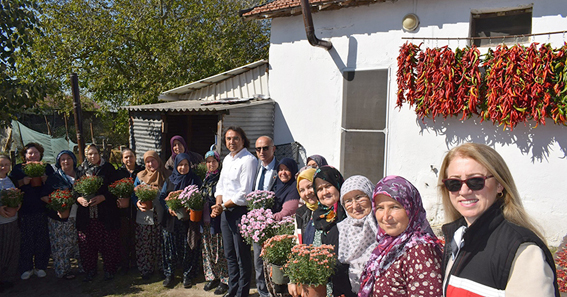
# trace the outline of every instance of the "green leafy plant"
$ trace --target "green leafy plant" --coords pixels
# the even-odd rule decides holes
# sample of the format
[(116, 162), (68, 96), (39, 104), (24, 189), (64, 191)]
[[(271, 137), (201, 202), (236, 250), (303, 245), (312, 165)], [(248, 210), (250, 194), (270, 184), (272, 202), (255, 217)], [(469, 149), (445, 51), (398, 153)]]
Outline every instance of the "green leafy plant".
[(130, 197), (134, 191), (134, 183), (132, 178), (125, 178), (118, 180), (111, 184), (108, 189), (113, 194), (117, 197), (120, 198), (130, 198)]
[(246, 195), (247, 206), (248, 210), (259, 209), (268, 209), (272, 207), (274, 202), (275, 197), (275, 193), (271, 191), (257, 190)]
[(144, 202), (153, 201), (156, 197), (158, 193), (159, 189), (156, 187), (150, 185), (144, 184), (142, 184), (137, 186), (134, 190), (137, 197), (139, 201)]
[(286, 235), (277, 235), (270, 238), (264, 243), (261, 254), (262, 258), (269, 263), (274, 264), (280, 266), (284, 265), (287, 261), (289, 259), (292, 247), (296, 245), (296, 237), (292, 235), (284, 234)]
[(76, 201), (75, 197), (74, 197), (69, 189), (62, 190), (58, 189), (49, 195), (49, 200), (47, 204), (47, 207), (56, 211), (62, 212), (70, 208)]
[(333, 246), (329, 245), (322, 245), (317, 247), (310, 245), (300, 244), (302, 245), (297, 245), (292, 248), (290, 258), (284, 266), (284, 273), (289, 276), (292, 283), (300, 283), (300, 284), (317, 286), (326, 284), (331, 276), (335, 273), (335, 267), (336, 259)]
[(103, 183), (103, 178), (98, 176), (83, 176), (74, 183), (73, 189), (84, 197), (88, 196), (93, 195), (99, 190)]
[(175, 192), (170, 192), (168, 196), (165, 198), (165, 202), (169, 209), (176, 211), (180, 209), (184, 208), (183, 202), (180, 198), (181, 191), (173, 191)]
[(41, 162), (29, 162), (24, 165), (23, 166), (23, 170), (25, 174), (29, 177), (40, 177), (44, 175), (45, 173), (46, 164), (44, 164)]
[(16, 208), (22, 203), (23, 199), (23, 192), (19, 189), (15, 188), (11, 188), (9, 189), (5, 189), (0, 191), (0, 198), (3, 206), (11, 207)]
[(195, 174), (201, 178), (201, 180), (204, 180), (206, 176), (207, 171), (206, 164), (204, 163), (199, 163), (194, 169)]

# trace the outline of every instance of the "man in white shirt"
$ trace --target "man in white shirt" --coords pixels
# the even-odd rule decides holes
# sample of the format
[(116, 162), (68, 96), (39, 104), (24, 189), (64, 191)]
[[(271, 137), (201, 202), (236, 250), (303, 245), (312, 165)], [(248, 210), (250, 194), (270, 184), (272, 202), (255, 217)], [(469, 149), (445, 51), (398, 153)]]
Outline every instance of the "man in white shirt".
[(212, 207), (212, 218), (221, 215), (221, 228), (224, 246), (224, 251), (228, 266), (229, 278), (229, 288), (224, 297), (248, 297), (252, 272), (252, 260), (250, 254), (250, 245), (246, 244), (239, 232), (238, 225), (243, 215), (247, 213), (245, 196), (253, 190), (256, 171), (258, 161), (247, 149), (250, 143), (244, 131), (239, 127), (229, 127), (225, 134), (225, 145), (231, 153), (225, 157), (215, 195), (217, 204)]
[[(254, 190), (275, 191), (274, 187), (276, 183), (277, 175), (277, 169), (278, 163), (274, 155), (276, 149), (272, 139), (268, 136), (261, 136), (256, 140), (255, 147), (256, 153), (260, 161), (257, 168), (256, 179)], [(256, 279), (256, 285), (260, 297), (269, 297), (269, 293), (266, 284), (263, 267), (263, 259), (260, 257), (261, 249), (260, 243), (253, 243), (254, 251), (254, 260)]]

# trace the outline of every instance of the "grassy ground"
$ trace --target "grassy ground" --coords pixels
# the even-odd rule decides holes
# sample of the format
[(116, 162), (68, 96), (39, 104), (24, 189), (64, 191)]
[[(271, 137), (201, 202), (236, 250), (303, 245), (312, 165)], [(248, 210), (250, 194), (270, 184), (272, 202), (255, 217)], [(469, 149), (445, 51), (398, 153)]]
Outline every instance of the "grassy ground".
[[(182, 280), (179, 276), (174, 280), (175, 287), (170, 289), (162, 286), (162, 278), (154, 274), (150, 280), (143, 280), (138, 272), (134, 269), (129, 270), (126, 274), (119, 272), (116, 276), (114, 280), (108, 281), (103, 280), (102, 268), (99, 268), (99, 273), (95, 279), (89, 283), (81, 282), (85, 274), (78, 274), (74, 280), (57, 279), (50, 265), (47, 271), (47, 276), (41, 279), (34, 275), (28, 280), (19, 280), (13, 288), (5, 291), (0, 294), (3, 297), (19, 297), (32, 296), (53, 297), (68, 296), (87, 297), (110, 296), (165, 296), (218, 297), (218, 295), (214, 295), (212, 291), (206, 293), (203, 289), (205, 282), (202, 272), (193, 282), (193, 287), (188, 289), (183, 288)], [(250, 292), (252, 296), (258, 296), (253, 282)], [(177, 275), (181, 275), (181, 271), (177, 271)], [(76, 265), (73, 270), (76, 271)]]

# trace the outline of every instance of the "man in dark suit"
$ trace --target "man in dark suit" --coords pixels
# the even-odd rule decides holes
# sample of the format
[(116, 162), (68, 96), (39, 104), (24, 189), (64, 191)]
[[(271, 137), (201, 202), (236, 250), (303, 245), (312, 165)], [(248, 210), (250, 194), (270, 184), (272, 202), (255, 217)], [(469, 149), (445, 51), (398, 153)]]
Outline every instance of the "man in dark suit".
[[(261, 136), (256, 140), (255, 147), (256, 153), (259, 159), (254, 189), (255, 190), (275, 191), (274, 187), (275, 187), (277, 176), (277, 169), (278, 163), (274, 155), (275, 153), (275, 147), (272, 139), (268, 136)], [(254, 243), (253, 247), (254, 253), (254, 260), (256, 276), (256, 285), (260, 297), (269, 297), (269, 293), (266, 284), (263, 268), (263, 261), (260, 255), (261, 251), (261, 247), (258, 243)]]

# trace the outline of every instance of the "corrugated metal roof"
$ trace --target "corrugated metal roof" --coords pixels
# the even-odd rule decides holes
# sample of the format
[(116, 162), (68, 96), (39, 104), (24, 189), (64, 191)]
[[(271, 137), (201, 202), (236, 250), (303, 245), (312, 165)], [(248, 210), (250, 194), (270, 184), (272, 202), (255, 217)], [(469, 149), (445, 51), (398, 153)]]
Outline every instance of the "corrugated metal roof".
[[(213, 76), (196, 81), (186, 85), (182, 86), (163, 92), (159, 97), (160, 100), (168, 101), (188, 99), (215, 100), (229, 96), (246, 98), (254, 95), (261, 94), (266, 96), (269, 95), (267, 88), (267, 60), (260, 60)], [(246, 85), (252, 84), (251, 88)], [(258, 83), (259, 79), (262, 82)], [(193, 98), (196, 96), (200, 98)]]
[[(240, 14), (243, 18), (248, 20), (253, 19), (258, 19), (282, 17), (297, 15), (302, 14), (300, 0), (277, 0), (248, 9), (240, 11)], [(333, 10), (350, 7), (365, 5), (380, 2), (385, 2), (385, 0), (309, 0), (312, 7), (312, 11), (315, 12), (325, 10)]]
[(211, 102), (200, 100), (187, 100), (144, 105), (132, 106), (126, 106), (121, 108), (131, 111), (138, 111), (151, 112), (155, 111), (160, 112), (213, 112), (253, 106), (275, 102), (271, 99), (260, 99), (250, 98), (243, 102), (243, 100), (239, 99), (240, 102), (234, 103), (211, 104)]

